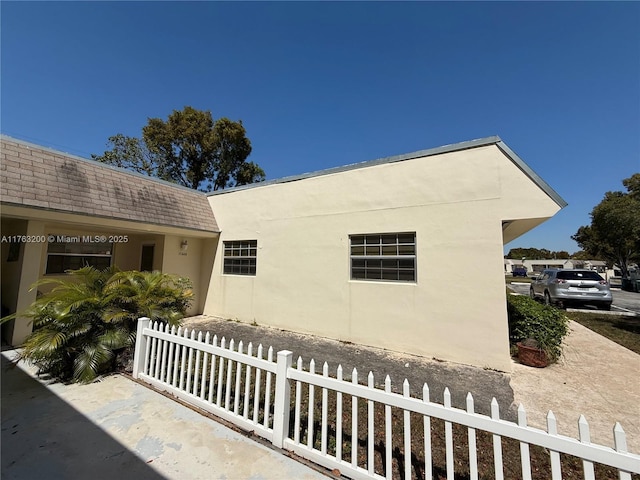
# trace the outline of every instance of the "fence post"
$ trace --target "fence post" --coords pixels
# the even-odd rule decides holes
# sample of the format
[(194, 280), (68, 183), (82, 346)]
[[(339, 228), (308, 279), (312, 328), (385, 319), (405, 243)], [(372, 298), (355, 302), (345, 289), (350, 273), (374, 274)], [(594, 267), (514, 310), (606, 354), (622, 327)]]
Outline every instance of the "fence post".
[[(277, 360), (275, 380), (275, 396), (274, 407), (273, 430), (273, 445), (279, 448), (283, 448), (284, 441), (289, 432), (290, 402), (290, 382), (287, 374), (292, 365), (292, 352), (287, 350), (277, 352)], [(264, 415), (268, 415), (267, 411)]]
[(137, 379), (144, 366), (144, 357), (148, 340), (148, 338), (142, 334), (144, 328), (148, 328), (150, 324), (150, 318), (146, 317), (142, 317), (138, 319), (137, 328), (135, 348), (134, 353), (133, 373), (133, 378)]

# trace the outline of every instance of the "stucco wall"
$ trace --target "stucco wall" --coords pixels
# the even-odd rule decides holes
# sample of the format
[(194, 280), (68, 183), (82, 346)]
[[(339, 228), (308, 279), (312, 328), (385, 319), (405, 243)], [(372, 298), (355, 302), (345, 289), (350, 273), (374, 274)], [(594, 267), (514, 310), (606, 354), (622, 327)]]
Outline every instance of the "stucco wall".
[[(97, 235), (116, 236), (123, 242), (113, 244), (112, 264), (122, 270), (139, 270), (143, 245), (154, 245), (153, 269), (190, 278), (194, 285), (194, 301), (188, 313), (192, 315), (202, 313), (215, 249), (215, 239), (203, 239), (186, 236), (168, 235), (111, 229), (102, 225), (101, 219), (93, 219), (95, 226), (87, 227), (57, 222), (48, 222), (2, 218), (2, 235), (27, 235), (31, 228), (31, 235), (53, 236), (93, 236)], [(40, 285), (37, 290), (29, 291), (32, 284), (39, 279), (67, 278), (65, 274), (46, 274), (47, 256), (47, 242), (22, 244), (19, 261), (7, 262), (9, 243), (2, 243), (2, 301), (11, 310), (23, 311), (35, 300), (37, 292), (46, 293), (54, 286), (50, 284)], [(19, 318), (15, 323), (3, 327), (3, 338), (15, 345), (19, 345), (31, 331), (31, 325), (28, 320)], [(180, 255), (180, 244), (185, 238), (189, 245), (187, 255)]]
[[(511, 162), (494, 145), (429, 157), (373, 166), (291, 182), (252, 188), (208, 197), (222, 231), (220, 241), (257, 239), (258, 247), (256, 277), (222, 275), (222, 250), (218, 247), (205, 308), (206, 313), (400, 351), (504, 370), (510, 369), (502, 256), (502, 222), (508, 194), (526, 192), (528, 201), (540, 200), (544, 206), (517, 208), (518, 216), (549, 217), (559, 208), (518, 169), (505, 164)], [(349, 240), (350, 234), (406, 232), (416, 232), (417, 254), (417, 281), (413, 283), (350, 281)]]
[[(190, 308), (187, 313), (189, 315), (194, 315), (202, 313), (203, 306), (208, 284), (203, 284), (201, 280), (203, 276), (203, 268), (209, 275), (212, 258), (214, 251), (210, 249), (209, 241), (205, 239), (191, 238), (181, 236), (167, 235), (164, 240), (164, 248), (162, 254), (162, 271), (166, 273), (176, 274), (190, 279), (193, 285), (194, 299)], [(187, 250), (185, 255), (181, 250), (181, 244), (183, 240), (187, 240)]]

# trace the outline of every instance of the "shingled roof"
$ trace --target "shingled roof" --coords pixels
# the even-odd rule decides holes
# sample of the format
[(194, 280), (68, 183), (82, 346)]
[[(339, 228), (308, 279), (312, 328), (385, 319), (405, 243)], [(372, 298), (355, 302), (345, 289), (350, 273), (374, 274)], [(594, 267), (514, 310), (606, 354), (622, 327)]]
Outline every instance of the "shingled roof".
[(7, 205), (15, 205), (90, 216), (116, 219), (209, 232), (220, 232), (206, 195), (200, 192), (65, 153), (1, 135), (0, 185), (1, 203)]

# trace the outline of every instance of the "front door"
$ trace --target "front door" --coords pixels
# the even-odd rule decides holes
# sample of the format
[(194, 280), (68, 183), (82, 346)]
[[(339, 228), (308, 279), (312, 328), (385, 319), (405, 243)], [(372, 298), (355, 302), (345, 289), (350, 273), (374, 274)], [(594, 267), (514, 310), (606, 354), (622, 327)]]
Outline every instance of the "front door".
[(153, 271), (154, 246), (155, 245), (143, 245), (142, 248), (140, 268), (140, 271), (149, 271), (147, 272)]

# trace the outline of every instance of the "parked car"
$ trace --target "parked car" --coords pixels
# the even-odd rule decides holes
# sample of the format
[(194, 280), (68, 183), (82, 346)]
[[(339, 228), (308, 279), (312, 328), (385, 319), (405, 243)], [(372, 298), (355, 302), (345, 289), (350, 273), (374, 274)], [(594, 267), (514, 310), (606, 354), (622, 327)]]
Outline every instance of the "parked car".
[(547, 304), (557, 303), (564, 307), (571, 304), (582, 305), (590, 304), (604, 310), (610, 310), (612, 302), (612, 296), (609, 284), (596, 271), (580, 269), (545, 269), (541, 274), (533, 279), (530, 288), (530, 298), (540, 298)]
[(526, 267), (514, 267), (512, 271), (512, 276), (515, 277), (527, 277), (527, 271)]

